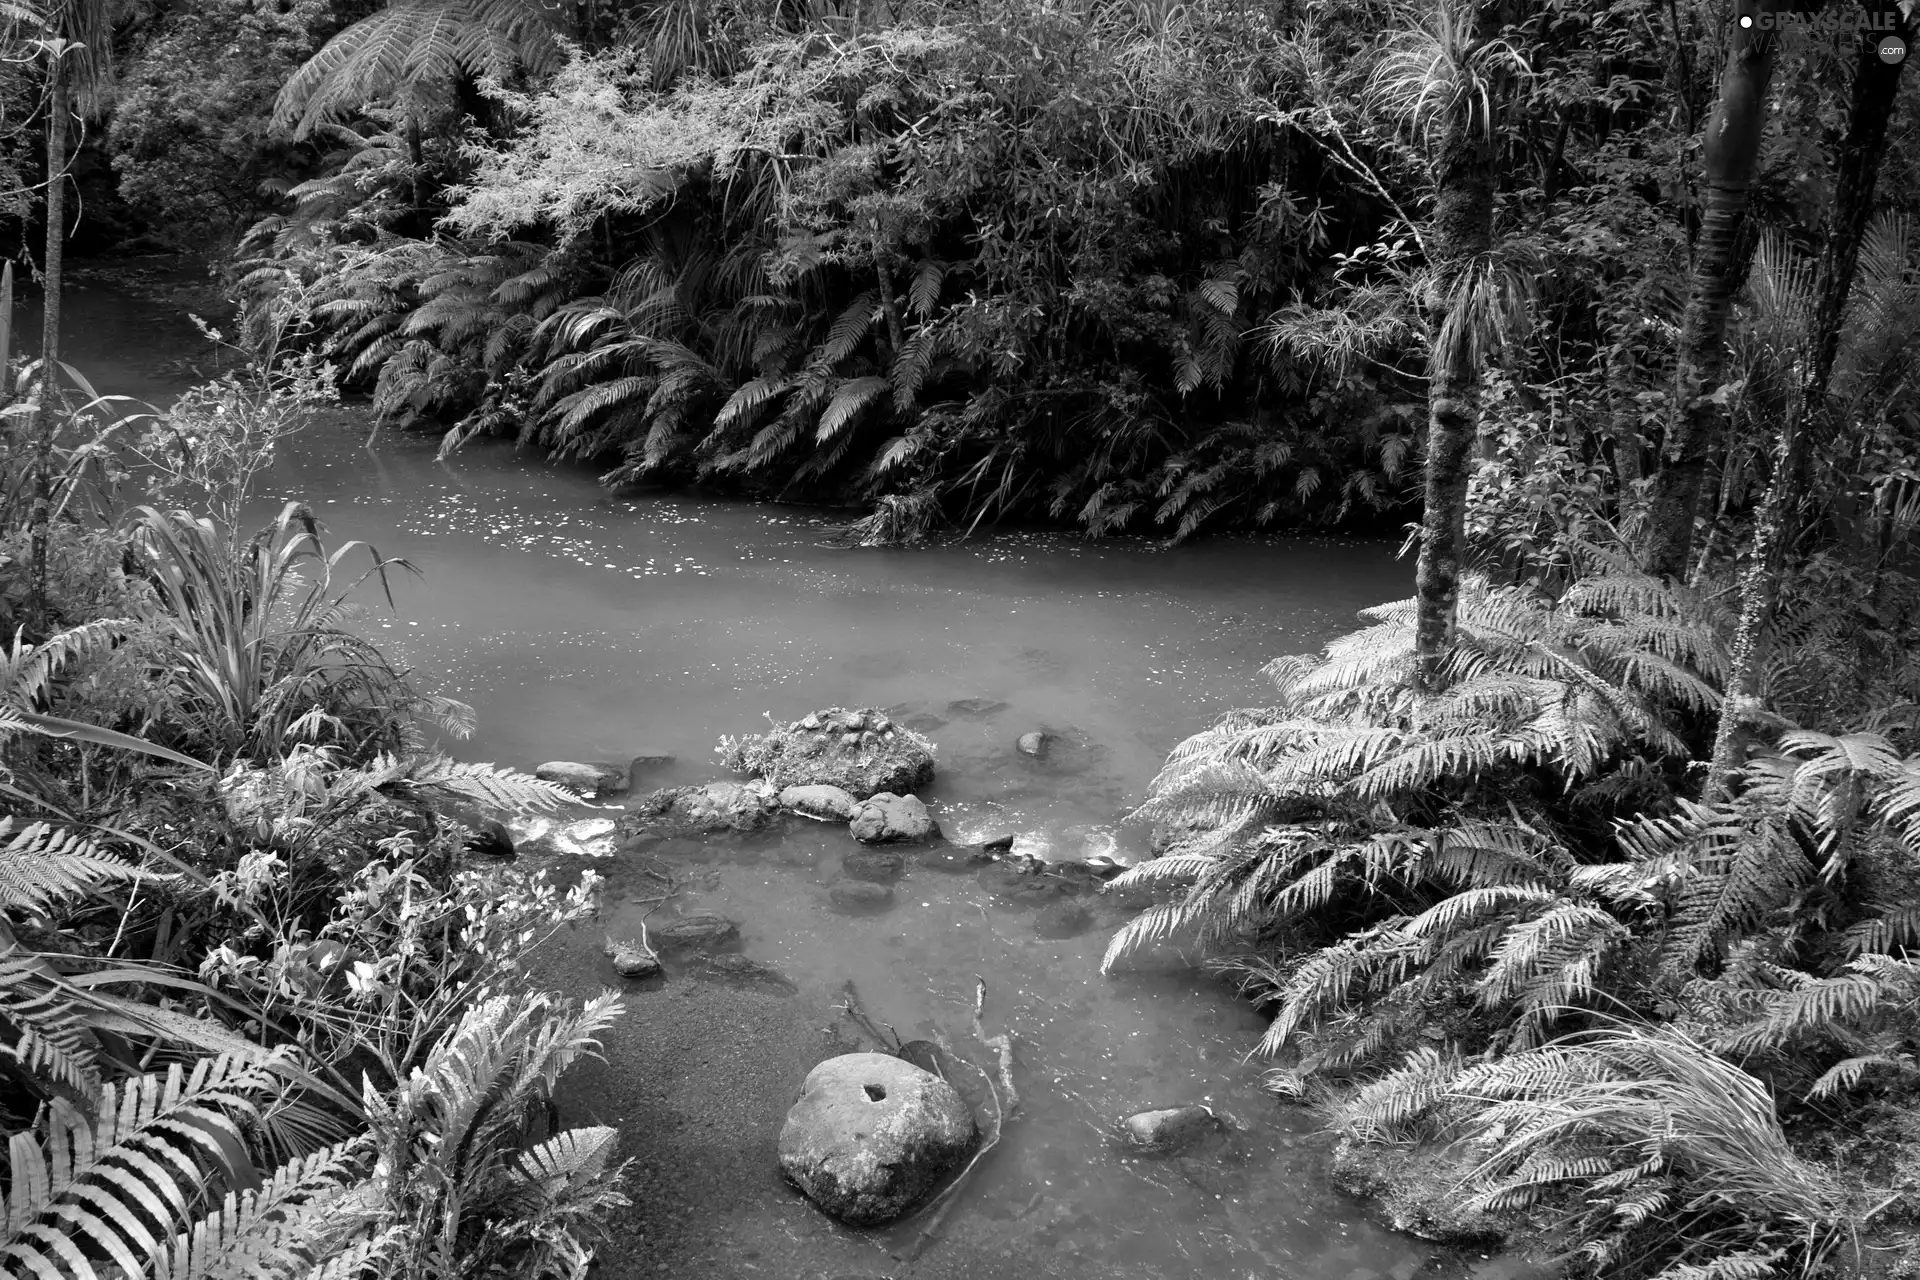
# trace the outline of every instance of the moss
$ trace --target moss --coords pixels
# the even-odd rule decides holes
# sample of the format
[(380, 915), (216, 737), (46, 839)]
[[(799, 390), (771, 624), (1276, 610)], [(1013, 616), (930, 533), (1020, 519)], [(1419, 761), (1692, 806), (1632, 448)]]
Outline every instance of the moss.
[(1393, 1229), (1448, 1246), (1504, 1247), (1523, 1224), (1515, 1215), (1473, 1211), (1461, 1205), (1454, 1191), (1473, 1166), (1472, 1157), (1458, 1147), (1410, 1146), (1364, 1143), (1343, 1139), (1335, 1149), (1331, 1172), (1333, 1183), (1347, 1193), (1373, 1202)]

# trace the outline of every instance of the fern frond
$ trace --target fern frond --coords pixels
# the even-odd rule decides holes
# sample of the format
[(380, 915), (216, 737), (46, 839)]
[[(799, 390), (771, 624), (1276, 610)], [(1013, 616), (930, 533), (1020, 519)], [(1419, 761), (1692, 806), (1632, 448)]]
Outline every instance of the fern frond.
[(146, 874), (141, 869), (111, 855), (100, 853), (91, 838), (36, 821), (15, 832), (13, 816), (0, 817), (0, 837), (10, 837), (0, 851), (0, 909), (42, 912), (58, 899), (92, 892), (105, 884), (138, 880)]

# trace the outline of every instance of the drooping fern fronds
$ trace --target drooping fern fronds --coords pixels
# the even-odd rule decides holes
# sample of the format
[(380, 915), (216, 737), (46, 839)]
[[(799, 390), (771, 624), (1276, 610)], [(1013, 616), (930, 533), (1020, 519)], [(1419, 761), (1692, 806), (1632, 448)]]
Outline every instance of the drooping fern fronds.
[(177, 1062), (162, 1075), (147, 1075), (100, 1087), (88, 1112), (62, 1097), (51, 1102), (45, 1139), (29, 1131), (14, 1134), (9, 1141), (10, 1174), (4, 1234), (0, 1234), (0, 1268), (11, 1274), (62, 1280), (104, 1280), (103, 1272), (75, 1245), (75, 1236), (102, 1252), (126, 1275), (145, 1275), (149, 1261), (162, 1255), (213, 1177), (216, 1184), (238, 1173), (245, 1148), (240, 1121), (257, 1113), (257, 1100), (277, 1084), (284, 1055), (275, 1054), (262, 1061), (223, 1056), (199, 1061), (189, 1070)]

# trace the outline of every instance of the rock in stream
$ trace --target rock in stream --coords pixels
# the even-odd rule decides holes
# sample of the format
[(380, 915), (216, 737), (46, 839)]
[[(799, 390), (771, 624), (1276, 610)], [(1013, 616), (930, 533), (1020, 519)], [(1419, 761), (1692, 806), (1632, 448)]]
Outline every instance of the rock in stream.
[(978, 1135), (971, 1109), (950, 1085), (922, 1068), (887, 1053), (853, 1053), (829, 1059), (810, 1071), (778, 1137), (778, 1157), (783, 1174), (823, 1211), (851, 1226), (875, 1226), (894, 1220), (911, 1208), (968, 1155)]

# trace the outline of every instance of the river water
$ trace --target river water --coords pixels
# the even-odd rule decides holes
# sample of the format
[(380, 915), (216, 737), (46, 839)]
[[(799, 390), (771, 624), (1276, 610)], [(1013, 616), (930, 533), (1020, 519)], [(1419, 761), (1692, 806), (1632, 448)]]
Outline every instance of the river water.
[[(805, 824), (769, 838), (672, 847), (657, 855), (680, 891), (664, 904), (646, 867), (608, 864), (604, 932), (635, 937), (640, 921), (707, 909), (739, 921), (744, 955), (777, 968), (795, 988), (724, 984), (672, 965), (666, 981), (633, 988), (604, 1062), (578, 1071), (564, 1101), (569, 1121), (620, 1125), (634, 1206), (620, 1214), (597, 1273), (609, 1277), (1228, 1277), (1234, 1280), (1410, 1280), (1432, 1250), (1374, 1225), (1324, 1179), (1327, 1145), (1310, 1117), (1260, 1092), (1261, 1064), (1242, 1060), (1262, 1022), (1226, 988), (1191, 970), (1100, 977), (1097, 961), (1122, 912), (1101, 903), (1095, 930), (1063, 941), (1037, 937), (1031, 911), (994, 899), (972, 875), (912, 869), (883, 914), (840, 915), (825, 896), (848, 842), (844, 832)], [(387, 433), (368, 451), (360, 427), (332, 423), (300, 437), (269, 486), (312, 503), (336, 539), (359, 538), (422, 569), (363, 624), (429, 688), (473, 703), (480, 729), (458, 754), (527, 768), (542, 760), (674, 756), (653, 786), (716, 777), (715, 741), (828, 706), (880, 706), (925, 727), (938, 747), (939, 776), (926, 798), (953, 838), (1090, 828), (1137, 848), (1115, 820), (1143, 791), (1169, 747), (1225, 709), (1261, 700), (1260, 664), (1350, 628), (1357, 608), (1406, 594), (1410, 572), (1381, 545), (1278, 537), (1225, 538), (1177, 548), (1019, 531), (914, 551), (832, 549), (824, 516), (804, 509), (671, 495), (613, 499), (581, 467), (553, 466), (489, 442), (436, 464), (433, 441)], [(922, 1224), (865, 1234), (832, 1225), (780, 1182), (772, 1151), (781, 1119), (810, 1065), (850, 1042), (837, 1004), (851, 981), (866, 1012), (907, 1039), (938, 1034), (983, 1062), (971, 1027), (976, 983), (986, 983), (986, 1032), (1011, 1034), (1020, 1107), (930, 1246), (909, 1260)], [(196, 339), (176, 308), (85, 277), (68, 302), (68, 358), (105, 390), (164, 400), (188, 378)], [(1107, 1136), (1115, 1119), (1148, 1106), (1206, 1101), (1239, 1127), (1205, 1156), (1153, 1162), (1123, 1156)], [(545, 977), (580, 993), (617, 982), (594, 934), (568, 940)], [(1073, 747), (1060, 762), (1036, 765), (1013, 746), (1033, 728), (1059, 732)]]

